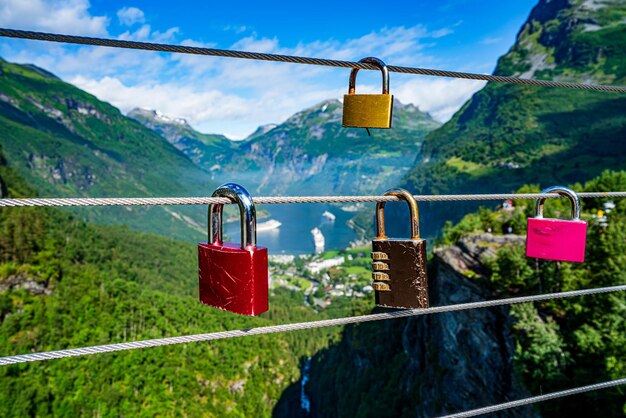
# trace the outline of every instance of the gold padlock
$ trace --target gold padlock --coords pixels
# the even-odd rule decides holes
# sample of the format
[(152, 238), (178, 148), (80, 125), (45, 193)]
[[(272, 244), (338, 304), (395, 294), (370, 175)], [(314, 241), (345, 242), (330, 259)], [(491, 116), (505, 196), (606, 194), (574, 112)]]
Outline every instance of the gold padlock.
[(382, 90), (382, 94), (356, 94), (355, 90), (356, 80), (356, 76), (359, 69), (355, 68), (351, 71), (349, 81), (349, 93), (344, 95), (343, 108), (343, 118), (342, 127), (373, 128), (391, 128), (393, 101), (393, 95), (389, 94), (389, 74), (386, 64), (380, 59), (373, 57), (367, 57), (358, 62), (370, 63), (379, 67), (382, 73), (383, 83)]

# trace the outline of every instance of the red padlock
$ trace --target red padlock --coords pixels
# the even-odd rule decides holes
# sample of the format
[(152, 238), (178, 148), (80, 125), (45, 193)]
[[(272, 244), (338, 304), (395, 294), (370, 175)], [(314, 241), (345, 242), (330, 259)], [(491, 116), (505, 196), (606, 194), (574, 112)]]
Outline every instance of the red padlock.
[(538, 199), (536, 205), (536, 217), (528, 219), (527, 230), (526, 255), (530, 257), (560, 261), (583, 262), (585, 253), (587, 223), (580, 220), (580, 201), (578, 195), (572, 190), (563, 186), (554, 186), (543, 190), (541, 193), (549, 193), (554, 192), (568, 197), (572, 204), (572, 220), (550, 219), (543, 218), (543, 209), (545, 198)]
[(256, 211), (250, 195), (244, 187), (234, 183), (227, 183), (220, 186), (211, 197), (228, 197), (239, 206), (241, 218), (241, 244), (222, 242), (222, 204), (209, 204), (209, 242), (198, 244), (199, 278), (199, 291), (200, 301), (204, 304), (234, 313), (252, 316), (260, 314), (268, 310), (268, 248), (256, 247)]

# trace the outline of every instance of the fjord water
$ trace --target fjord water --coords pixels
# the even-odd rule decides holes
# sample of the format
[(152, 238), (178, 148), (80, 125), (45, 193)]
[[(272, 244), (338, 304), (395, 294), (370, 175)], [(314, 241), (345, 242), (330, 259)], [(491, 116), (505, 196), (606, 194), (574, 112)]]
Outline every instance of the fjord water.
[[(257, 237), (258, 245), (268, 247), (270, 254), (314, 254), (315, 248), (311, 231), (316, 226), (321, 230), (325, 238), (325, 250), (340, 249), (348, 247), (352, 241), (358, 239), (358, 234), (345, 223), (355, 214), (351, 212), (345, 212), (338, 207), (327, 204), (292, 204), (290, 205), (271, 205), (259, 206), (270, 212), (271, 216), (265, 219), (259, 219), (258, 224), (272, 218), (282, 223), (280, 228), (258, 232)], [(240, 229), (239, 221), (235, 222), (228, 222), (224, 224), (224, 234), (230, 239), (235, 240), (239, 239)], [(335, 220), (331, 221), (322, 216), (325, 210), (337, 216)]]

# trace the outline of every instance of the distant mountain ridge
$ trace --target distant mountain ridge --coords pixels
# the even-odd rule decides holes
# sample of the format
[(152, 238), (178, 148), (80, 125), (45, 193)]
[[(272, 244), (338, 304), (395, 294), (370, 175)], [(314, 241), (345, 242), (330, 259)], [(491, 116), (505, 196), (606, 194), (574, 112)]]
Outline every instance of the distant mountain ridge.
[(192, 128), (184, 118), (175, 118), (164, 115), (157, 110), (135, 108), (128, 113), (127, 116), (138, 121), (148, 128), (154, 131), (168, 140), (168, 142), (186, 155), (195, 163), (200, 166), (210, 170), (214, 168), (215, 164), (222, 162), (236, 147), (235, 143), (223, 135), (215, 134), (204, 134), (199, 132)]
[(129, 115), (168, 139), (173, 144), (205, 169), (209, 170), (216, 181), (238, 180), (257, 193), (271, 194), (300, 193), (304, 190), (318, 194), (338, 193), (377, 192), (399, 180), (412, 164), (418, 153), (425, 134), (441, 124), (412, 104), (405, 105), (396, 100), (394, 108), (393, 130), (372, 130), (372, 137), (368, 137), (364, 130), (341, 128), (342, 104), (337, 100), (327, 100), (295, 114), (279, 125), (271, 124), (261, 126), (244, 141), (230, 141), (224, 136), (203, 134), (193, 130), (185, 123), (164, 117), (155, 111), (133, 110)]

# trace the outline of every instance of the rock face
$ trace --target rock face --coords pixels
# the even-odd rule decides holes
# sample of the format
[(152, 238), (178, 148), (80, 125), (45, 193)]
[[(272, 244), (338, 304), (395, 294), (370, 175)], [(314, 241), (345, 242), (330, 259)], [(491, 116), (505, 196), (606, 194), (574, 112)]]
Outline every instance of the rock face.
[[(296, 405), (297, 389), (287, 390), (274, 411), (278, 417), (313, 416), (403, 416), (428, 417), (457, 412), (530, 396), (515, 380), (512, 369), (512, 361), (515, 348), (511, 334), (512, 321), (507, 306), (439, 314), (367, 324), (346, 328), (341, 342), (315, 355), (311, 362), (310, 380), (305, 388), (312, 404), (309, 416)], [(429, 281), (432, 307), (492, 299), (490, 294), (466, 277), (479, 274), (484, 268), (479, 260), (493, 252), (500, 246), (522, 241), (524, 237), (484, 234), (461, 240), (458, 244), (436, 250)], [(538, 415), (530, 407), (503, 412), (500, 416), (533, 417)]]
[(434, 252), (441, 264), (449, 266), (456, 272), (467, 277), (469, 271), (481, 276), (486, 272), (481, 261), (488, 257), (495, 257), (498, 248), (507, 245), (525, 243), (525, 237), (511, 234), (505, 235), (495, 235), (488, 233), (464, 237), (454, 245), (435, 249)]
[(32, 277), (22, 272), (3, 278), (0, 282), (0, 294), (10, 290), (19, 289), (23, 289), (35, 295), (48, 295), (52, 294), (52, 290), (48, 286), (47, 282), (39, 280), (35, 277)]
[(561, 80), (573, 80), (589, 83), (614, 84), (625, 73), (616, 65), (606, 65), (608, 61), (620, 60), (623, 53), (623, 46), (616, 45), (623, 37), (626, 9), (623, 0), (541, 0), (531, 12), (527, 22), (523, 25), (518, 34), (516, 43), (511, 49), (498, 63), (497, 74), (533, 78), (553, 78)]
[[(431, 416), (474, 408), (521, 398), (529, 395), (516, 384), (512, 369), (512, 362), (515, 348), (511, 333), (512, 320), (509, 316), (507, 307), (492, 308), (431, 315), (421, 323), (415, 320), (409, 321), (405, 330), (406, 339), (409, 343), (404, 348), (413, 352), (412, 361), (420, 381), (431, 383), (420, 386), (418, 393), (423, 402), (417, 409), (417, 416)], [(436, 250), (434, 278), (431, 282), (432, 306), (440, 306), (492, 299), (489, 293), (465, 277), (469, 270), (478, 275), (485, 270), (480, 262), (481, 258), (495, 255), (496, 249), (502, 246), (523, 241), (523, 236), (496, 236), (485, 234), (464, 239), (455, 245)], [(511, 411), (510, 416), (535, 416), (532, 409)]]

